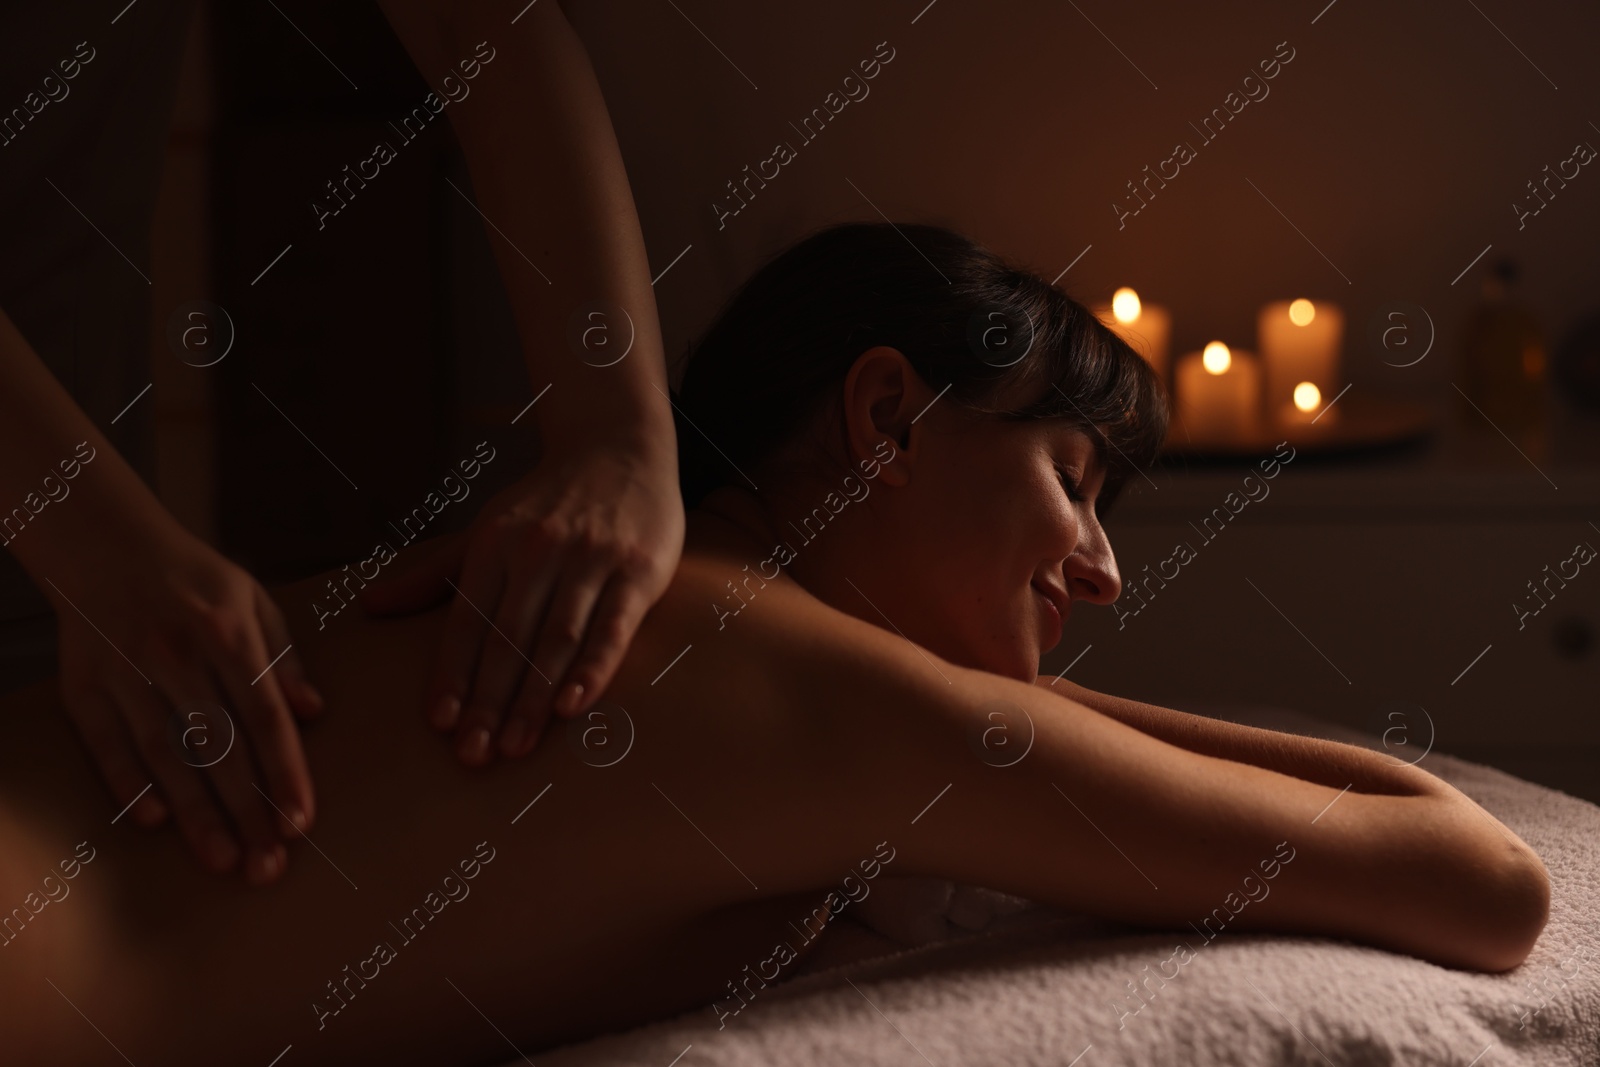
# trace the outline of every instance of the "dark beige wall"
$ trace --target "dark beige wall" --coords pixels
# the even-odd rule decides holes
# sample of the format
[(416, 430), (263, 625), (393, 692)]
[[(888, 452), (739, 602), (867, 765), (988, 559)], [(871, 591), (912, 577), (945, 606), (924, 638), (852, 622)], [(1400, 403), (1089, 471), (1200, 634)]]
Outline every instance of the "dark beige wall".
[[(1338, 1), (1313, 24), (1325, 2), (1204, 4), (939, 0), (912, 25), (926, 0), (759, 5), (712, 0), (665, 3), (576, 0), (565, 5), (594, 57), (622, 143), (657, 271), (692, 242), (694, 247), (657, 287), (670, 352), (680, 349), (754, 263), (812, 227), (841, 218), (876, 217), (864, 195), (891, 217), (947, 221), (1051, 277), (1092, 244), (1062, 284), (1082, 300), (1128, 283), (1173, 309), (1176, 352), (1198, 347), (1213, 336), (1253, 344), (1255, 311), (1266, 300), (1302, 295), (1341, 302), (1351, 318), (1346, 357), (1356, 381), (1401, 391), (1448, 388), (1449, 364), (1434, 358), (1406, 371), (1383, 366), (1361, 341), (1362, 326), (1389, 300), (1422, 304), (1440, 328), (1439, 353), (1454, 353), (1460, 321), (1490, 261), (1508, 252), (1524, 266), (1522, 291), (1555, 339), (1600, 301), (1600, 168), (1588, 166), (1520, 232), (1511, 205), (1548, 162), (1553, 168), (1582, 139), (1600, 148), (1595, 5)], [(861, 102), (853, 103), (720, 233), (710, 204), (747, 162), (754, 167), (808, 110), (885, 39), (896, 51)], [(1191, 129), (1285, 40), (1295, 57), (1210, 145)], [(1147, 163), (1153, 168), (1185, 139), (1198, 156), (1120, 232), (1112, 205)], [(1455, 286), (1450, 282), (1491, 242), (1494, 249)]]

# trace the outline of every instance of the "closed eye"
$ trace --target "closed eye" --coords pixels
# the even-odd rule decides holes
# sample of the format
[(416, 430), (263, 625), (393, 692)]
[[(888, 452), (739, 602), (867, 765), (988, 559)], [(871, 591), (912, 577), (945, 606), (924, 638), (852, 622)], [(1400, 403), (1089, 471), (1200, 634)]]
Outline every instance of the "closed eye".
[(1055, 470), (1062, 486), (1067, 495), (1069, 500), (1075, 503), (1082, 503), (1086, 501), (1079, 487), (1060, 466), (1056, 466)]

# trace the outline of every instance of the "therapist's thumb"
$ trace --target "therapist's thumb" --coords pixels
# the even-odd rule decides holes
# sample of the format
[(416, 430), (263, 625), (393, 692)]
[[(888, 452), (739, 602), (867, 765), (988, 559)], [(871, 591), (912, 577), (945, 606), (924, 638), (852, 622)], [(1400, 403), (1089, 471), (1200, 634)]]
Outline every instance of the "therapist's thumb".
[(367, 584), (358, 594), (358, 602), (369, 614), (382, 616), (422, 610), (443, 601), (452, 593), (450, 582), (458, 577), (467, 545), (464, 531), (418, 546), (421, 551), (417, 558), (405, 561), (397, 559), (390, 565), (394, 570)]

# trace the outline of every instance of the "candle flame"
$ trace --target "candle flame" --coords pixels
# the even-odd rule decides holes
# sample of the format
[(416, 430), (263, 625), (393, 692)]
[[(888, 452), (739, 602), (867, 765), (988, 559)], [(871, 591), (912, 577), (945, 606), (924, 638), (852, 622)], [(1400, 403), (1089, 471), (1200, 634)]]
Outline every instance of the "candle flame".
[(1293, 324), (1303, 327), (1311, 323), (1315, 317), (1316, 311), (1314, 304), (1308, 299), (1300, 298), (1291, 302), (1288, 311), (1289, 318)]
[(1308, 413), (1316, 409), (1320, 403), (1321, 397), (1320, 390), (1315, 384), (1308, 381), (1303, 381), (1297, 384), (1293, 392), (1293, 403), (1299, 411)]
[(1212, 341), (1205, 346), (1202, 355), (1202, 362), (1205, 369), (1211, 374), (1218, 375), (1225, 373), (1229, 369), (1232, 360), (1230, 351), (1226, 345), (1219, 341)]
[(1112, 299), (1112, 307), (1113, 315), (1119, 323), (1128, 324), (1137, 321), (1141, 313), (1141, 301), (1134, 289), (1126, 287), (1121, 287), (1115, 292)]

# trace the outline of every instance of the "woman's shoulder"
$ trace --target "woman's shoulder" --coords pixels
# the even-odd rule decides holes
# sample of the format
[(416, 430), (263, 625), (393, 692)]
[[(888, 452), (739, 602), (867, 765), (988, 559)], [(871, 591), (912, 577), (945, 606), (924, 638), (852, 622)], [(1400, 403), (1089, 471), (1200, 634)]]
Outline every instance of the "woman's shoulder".
[(769, 667), (825, 654), (823, 644), (838, 643), (857, 649), (905, 644), (904, 640), (874, 624), (833, 607), (795, 579), (785, 565), (793, 558), (779, 549), (763, 549), (751, 537), (714, 518), (691, 512), (684, 550), (672, 582), (641, 625), (640, 639), (673, 654), (696, 641), (736, 655), (762, 657)]
[(819, 701), (830, 706), (848, 703), (852, 680), (865, 674), (894, 676), (903, 657), (918, 657), (903, 638), (836, 608), (812, 593), (751, 536), (713, 517), (691, 511), (684, 549), (672, 581), (644, 618), (603, 698), (626, 707), (636, 705), (716, 725), (737, 721), (755, 711), (775, 730), (818, 728), (818, 695), (832, 691), (836, 696)]
[(645, 617), (629, 650), (628, 665), (642, 669), (664, 656), (673, 661), (678, 656), (737, 654), (745, 658), (767, 651), (776, 653), (785, 639), (815, 624), (826, 606), (779, 567), (764, 563), (764, 557), (746, 542), (703, 524), (691, 522), (683, 553), (670, 584)]
[(673, 706), (675, 714), (720, 723), (742, 720), (756, 710), (771, 728), (816, 734), (852, 730), (879, 714), (909, 715), (925, 724), (924, 712), (937, 705), (959, 718), (946, 691), (953, 676), (968, 672), (888, 629), (839, 608), (808, 590), (783, 564), (784, 559), (726, 524), (699, 520), (692, 512), (688, 536), (674, 579), (643, 621), (604, 699), (650, 707)]

